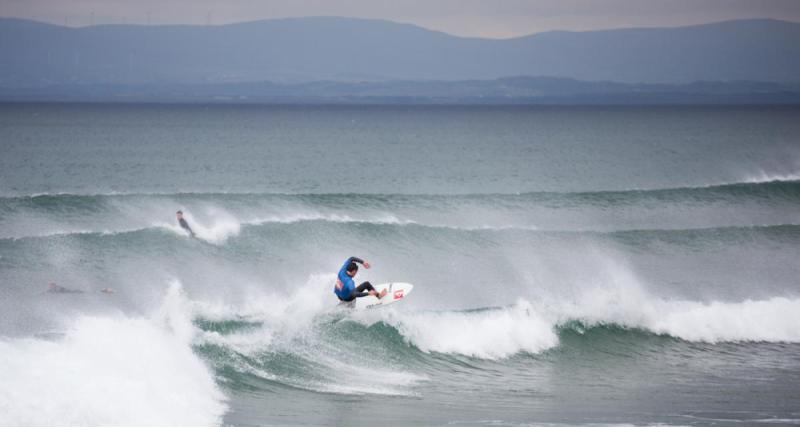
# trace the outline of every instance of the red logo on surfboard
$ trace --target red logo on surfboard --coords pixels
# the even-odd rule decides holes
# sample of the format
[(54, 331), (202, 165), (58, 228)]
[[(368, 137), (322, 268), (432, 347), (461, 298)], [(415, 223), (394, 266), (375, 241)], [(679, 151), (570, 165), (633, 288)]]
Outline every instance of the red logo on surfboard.
[(401, 289), (394, 292), (393, 297), (394, 300), (401, 299), (404, 297), (404, 291)]

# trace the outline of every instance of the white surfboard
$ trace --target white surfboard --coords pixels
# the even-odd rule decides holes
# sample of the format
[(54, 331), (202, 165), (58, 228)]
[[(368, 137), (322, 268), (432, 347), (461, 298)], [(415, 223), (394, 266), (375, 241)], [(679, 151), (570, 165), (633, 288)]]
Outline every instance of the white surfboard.
[(341, 302), (340, 306), (356, 309), (358, 310), (376, 308), (397, 302), (402, 300), (413, 290), (413, 285), (409, 283), (395, 282), (373, 285), (378, 294), (384, 289), (388, 290), (386, 294), (383, 298), (379, 299), (373, 296), (367, 296), (359, 298), (349, 302)]

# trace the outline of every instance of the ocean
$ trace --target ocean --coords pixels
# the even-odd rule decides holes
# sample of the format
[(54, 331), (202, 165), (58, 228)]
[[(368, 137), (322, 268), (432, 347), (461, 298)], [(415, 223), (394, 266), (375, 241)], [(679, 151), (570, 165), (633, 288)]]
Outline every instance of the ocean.
[[(358, 106), (47, 104), (0, 104), (0, 426), (243, 426), (298, 425), (470, 426), (677, 425), (800, 425), (800, 107)], [(371, 261), (372, 269), (361, 269), (355, 280), (413, 282), (415, 289), (404, 301), (379, 309), (353, 312), (339, 307), (332, 291), (337, 270), (350, 255)], [(182, 209), (197, 238), (190, 237), (176, 223), (175, 212)]]

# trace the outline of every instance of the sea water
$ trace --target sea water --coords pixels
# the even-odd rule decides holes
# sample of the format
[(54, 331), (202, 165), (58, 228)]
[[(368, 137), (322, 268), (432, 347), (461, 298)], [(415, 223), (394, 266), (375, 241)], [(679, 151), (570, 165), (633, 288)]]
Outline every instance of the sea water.
[[(800, 111), (792, 107), (238, 106), (231, 105), (0, 104), (0, 414), (0, 425), (173, 426), (234, 425), (767, 425), (800, 423)], [(356, 280), (411, 282), (416, 289), (403, 303), (365, 312), (338, 311), (332, 290), (336, 272), (349, 255), (369, 260), (374, 268), (360, 270)], [(197, 237), (191, 239), (176, 223), (175, 212), (182, 209)], [(78, 293), (46, 293), (50, 281)]]

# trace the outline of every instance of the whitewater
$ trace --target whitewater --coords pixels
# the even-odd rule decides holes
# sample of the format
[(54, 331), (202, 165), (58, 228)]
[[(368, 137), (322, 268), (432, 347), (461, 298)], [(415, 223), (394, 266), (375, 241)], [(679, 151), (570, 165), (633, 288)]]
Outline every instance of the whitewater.
[[(0, 107), (0, 426), (483, 425), (793, 425), (800, 422), (800, 262), (800, 111), (791, 107), (485, 107), (168, 106), (23, 104)], [(332, 289), (338, 267), (349, 255), (368, 259), (374, 267), (360, 272), (355, 280), (413, 282), (415, 291), (399, 305), (353, 313), (338, 307)], [(181, 209), (197, 236), (192, 239), (175, 221), (175, 212)], [(47, 292), (49, 282), (71, 292)]]

